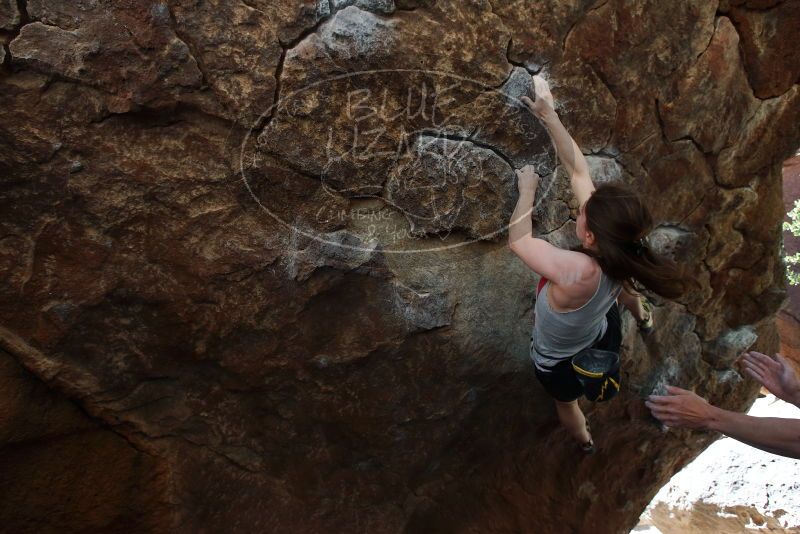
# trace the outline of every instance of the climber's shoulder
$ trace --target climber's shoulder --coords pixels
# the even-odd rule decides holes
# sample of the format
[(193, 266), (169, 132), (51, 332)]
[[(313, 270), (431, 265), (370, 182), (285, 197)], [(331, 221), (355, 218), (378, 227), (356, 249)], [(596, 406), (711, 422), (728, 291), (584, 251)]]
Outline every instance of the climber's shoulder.
[(538, 274), (551, 280), (555, 283), (561, 283), (576, 276), (582, 278), (596, 267), (596, 261), (588, 255), (579, 252), (559, 248), (544, 240), (529, 235), (517, 240), (510, 248), (529, 267)]

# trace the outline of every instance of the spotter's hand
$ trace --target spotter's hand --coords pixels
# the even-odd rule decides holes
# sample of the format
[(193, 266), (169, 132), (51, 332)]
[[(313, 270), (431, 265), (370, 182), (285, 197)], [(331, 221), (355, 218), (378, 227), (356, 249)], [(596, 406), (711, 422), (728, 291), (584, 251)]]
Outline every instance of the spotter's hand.
[(713, 407), (704, 399), (693, 392), (672, 386), (667, 386), (667, 395), (662, 396), (650, 395), (645, 404), (651, 411), (652, 415), (661, 421), (664, 425), (671, 427), (697, 429), (706, 429), (713, 416)]
[(744, 354), (741, 359), (747, 374), (755, 379), (777, 397), (787, 402), (796, 404), (800, 403), (800, 380), (788, 360), (778, 353), (773, 357), (755, 351), (751, 351)]

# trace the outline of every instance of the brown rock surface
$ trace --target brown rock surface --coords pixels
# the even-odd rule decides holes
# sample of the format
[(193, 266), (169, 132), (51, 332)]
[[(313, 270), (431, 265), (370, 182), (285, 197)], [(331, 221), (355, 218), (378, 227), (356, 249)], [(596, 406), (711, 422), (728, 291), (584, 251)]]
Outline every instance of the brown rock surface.
[(748, 76), (755, 96), (759, 98), (769, 98), (783, 94), (800, 80), (800, 48), (794, 43), (785, 39), (785, 35), (794, 31), (800, 26), (800, 4), (795, 0), (725, 0), (720, 2), (719, 10), (729, 14), (741, 37), (742, 55)]
[(16, 0), (2, 0), (0, 3), (0, 30), (8, 31), (12, 31), (21, 23), (20, 14)]
[(0, 499), (2, 503), (3, 530), (10, 532), (52, 532), (57, 527), (60, 532), (137, 530), (142, 531), (164, 531), (170, 527), (173, 510), (169, 503), (167, 462), (159, 455), (132, 447), (129, 442), (100, 422), (87, 416), (80, 406), (51, 390), (37, 378), (21, 367), (13, 357), (4, 351), (0, 351), (0, 470)]
[[(32, 375), (87, 415), (56, 411), (32, 419), (40, 436), (52, 425), (67, 433), (47, 447), (12, 437), (19, 422), (38, 413), (25, 404), (5, 402), (13, 424), (2, 432), (5, 447), (14, 447), (13, 498), (1, 500), (14, 530), (53, 528), (36, 516), (43, 479), (60, 480), (51, 508), (83, 529), (111, 523), (117, 530), (268, 532), (625, 532), (662, 484), (708, 444), (714, 436), (659, 430), (640, 399), (667, 381), (694, 388), (722, 406), (744, 410), (757, 389), (730, 369), (732, 355), (750, 343), (768, 353), (779, 346), (773, 317), (782, 302), (780, 162), (800, 144), (796, 76), (771, 47), (797, 40), (797, 28), (776, 22), (787, 6), (758, 5), (758, 28), (775, 27), (780, 39), (744, 28), (742, 3), (728, 2), (729, 16), (705, 0), (573, 2), (382, 0), (117, 1), (106, 3), (30, 0), (0, 5), (5, 60), (0, 75), (0, 346), (30, 373), (28, 381), (10, 381), (8, 393), (30, 387)], [(504, 228), (516, 200), (513, 169), (531, 162), (543, 176), (534, 231), (563, 246), (573, 240), (575, 204), (542, 126), (519, 105), (530, 72), (541, 69), (550, 80), (563, 118), (587, 152), (596, 180), (623, 180), (645, 193), (659, 221), (653, 242), (693, 266), (704, 287), (679, 303), (658, 302), (656, 333), (644, 341), (625, 318), (624, 390), (612, 404), (587, 407), (601, 454), (576, 460), (576, 450), (556, 424), (552, 404), (535, 380), (527, 351), (535, 277), (506, 248)], [(89, 513), (94, 496), (81, 492), (71, 500), (55, 498), (77, 476), (103, 490), (103, 512)]]

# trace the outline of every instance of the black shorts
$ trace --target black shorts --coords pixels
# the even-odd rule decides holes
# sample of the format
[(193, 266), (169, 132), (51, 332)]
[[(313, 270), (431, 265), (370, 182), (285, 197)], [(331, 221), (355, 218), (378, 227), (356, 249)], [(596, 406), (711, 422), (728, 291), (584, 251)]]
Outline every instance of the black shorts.
[[(579, 398), (584, 394), (584, 388), (578, 380), (572, 367), (571, 358), (566, 358), (551, 368), (551, 372), (543, 372), (534, 366), (536, 377), (550, 396), (559, 401), (570, 402)], [(622, 338), (620, 313), (618, 305), (613, 303), (606, 315), (608, 324), (605, 334), (592, 347), (615, 352), (620, 352)], [(618, 372), (613, 378), (619, 382)]]

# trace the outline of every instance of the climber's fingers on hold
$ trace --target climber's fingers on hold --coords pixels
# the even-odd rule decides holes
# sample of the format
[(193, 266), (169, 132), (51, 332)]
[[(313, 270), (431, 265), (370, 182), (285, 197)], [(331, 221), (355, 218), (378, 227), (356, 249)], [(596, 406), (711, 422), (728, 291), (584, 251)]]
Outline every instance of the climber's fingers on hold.
[(534, 103), (528, 96), (522, 96), (520, 99), (527, 108), (531, 110), (533, 109)]

